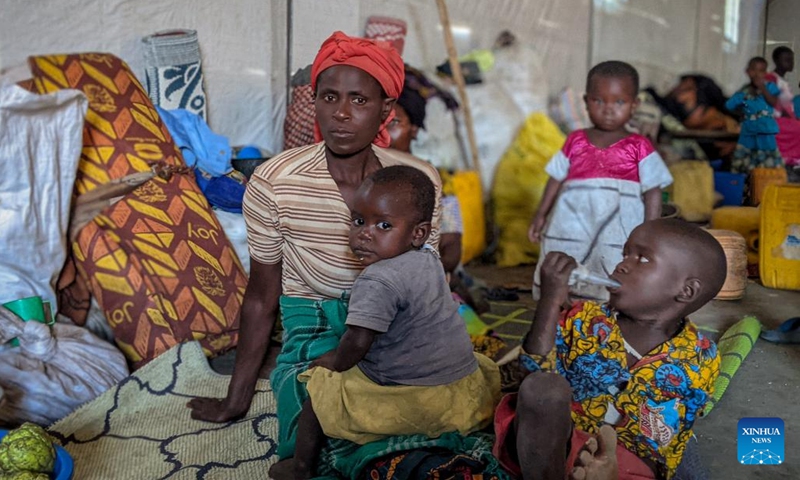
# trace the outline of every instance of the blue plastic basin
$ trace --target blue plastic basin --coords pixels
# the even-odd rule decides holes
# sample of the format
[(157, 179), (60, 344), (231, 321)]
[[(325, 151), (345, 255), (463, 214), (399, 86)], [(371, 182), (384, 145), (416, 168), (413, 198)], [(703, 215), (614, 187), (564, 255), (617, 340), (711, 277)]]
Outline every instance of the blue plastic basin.
[[(54, 446), (56, 450), (56, 456), (53, 475), (51, 473), (51, 478), (55, 480), (71, 480), (73, 475), (74, 464), (72, 459), (68, 452), (64, 448), (59, 445), (54, 443)], [(0, 439), (6, 436), (9, 430), (0, 429)]]

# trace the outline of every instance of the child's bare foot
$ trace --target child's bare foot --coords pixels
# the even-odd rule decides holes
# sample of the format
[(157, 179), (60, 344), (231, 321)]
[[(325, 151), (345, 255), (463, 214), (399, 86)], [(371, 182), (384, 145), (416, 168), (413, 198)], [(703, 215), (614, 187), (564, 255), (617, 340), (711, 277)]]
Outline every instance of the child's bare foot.
[(589, 439), (586, 443), (575, 461), (575, 465), (570, 475), (571, 480), (618, 480), (618, 467), (616, 455), (616, 450), (617, 436), (615, 430), (610, 425), (605, 425), (600, 428), (597, 436)]
[(294, 480), (295, 477), (294, 472), (294, 461), (293, 457), (288, 459), (282, 460), (274, 464), (269, 468), (268, 477), (273, 480)]

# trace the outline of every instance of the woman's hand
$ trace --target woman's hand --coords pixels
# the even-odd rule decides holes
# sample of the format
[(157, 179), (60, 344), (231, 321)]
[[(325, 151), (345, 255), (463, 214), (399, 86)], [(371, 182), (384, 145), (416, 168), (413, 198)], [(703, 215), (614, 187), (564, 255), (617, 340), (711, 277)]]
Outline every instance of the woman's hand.
[(569, 292), (569, 278), (571, 273), (577, 266), (576, 260), (567, 254), (560, 252), (549, 252), (545, 258), (540, 270), (541, 286), (541, 297), (556, 301), (559, 306), (567, 301)]
[(218, 423), (222, 423), (238, 419), (242, 417), (247, 413), (248, 407), (242, 407), (232, 406), (227, 399), (223, 399), (202, 397), (192, 398), (187, 404), (187, 407), (191, 409), (191, 417), (192, 419)]
[(239, 339), (233, 373), (228, 388), (228, 393), (225, 399), (198, 397), (189, 401), (186, 406), (191, 409), (191, 418), (198, 420), (221, 423), (240, 418), (246, 414), (252, 401), (259, 372), (269, 347), (270, 336), (277, 316), (281, 287), (282, 264), (262, 264), (251, 257), (251, 266), (250, 277), (241, 308)]

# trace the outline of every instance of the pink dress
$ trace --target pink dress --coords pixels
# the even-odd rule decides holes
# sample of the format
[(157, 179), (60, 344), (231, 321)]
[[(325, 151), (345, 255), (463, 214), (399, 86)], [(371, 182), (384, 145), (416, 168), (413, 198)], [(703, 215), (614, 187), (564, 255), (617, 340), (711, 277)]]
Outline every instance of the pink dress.
[(765, 79), (776, 84), (780, 91), (778, 98), (778, 104), (775, 108), (775, 117), (785, 117), (794, 118), (793, 93), (792, 95), (791, 87), (787, 81), (775, 71), (768, 73)]
[(786, 165), (800, 165), (800, 119), (796, 118), (799, 112), (795, 112), (793, 101), (794, 96), (790, 84), (782, 77), (773, 71), (767, 75), (766, 80), (775, 82), (780, 90), (778, 107), (775, 110), (779, 131), (776, 137), (777, 146)]
[[(583, 129), (569, 135), (563, 148), (552, 157), (545, 169), (550, 177), (563, 183), (549, 216), (542, 240), (540, 259), (551, 251), (565, 252), (593, 271), (600, 273), (610, 273), (622, 259), (622, 248), (632, 230), (644, 221), (643, 193), (654, 188), (663, 188), (672, 183), (672, 178), (664, 162), (647, 138), (637, 134), (632, 134), (604, 149), (598, 148), (590, 142)], [(572, 295), (602, 301), (609, 299), (605, 288), (593, 285), (578, 285), (572, 289)], [(533, 290), (535, 298), (539, 299), (539, 270), (540, 262), (535, 272)]]

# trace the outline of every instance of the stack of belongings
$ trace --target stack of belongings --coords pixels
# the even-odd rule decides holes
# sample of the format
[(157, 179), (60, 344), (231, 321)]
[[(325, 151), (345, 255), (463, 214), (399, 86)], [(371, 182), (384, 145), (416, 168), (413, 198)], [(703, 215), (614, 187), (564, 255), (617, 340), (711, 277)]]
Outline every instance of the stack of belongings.
[(67, 258), (67, 238), (73, 188), (78, 172), (88, 99), (78, 90), (65, 90), (46, 95), (37, 95), (18, 85), (4, 83), (0, 88), (0, 225), (0, 312), (0, 425), (18, 425), (27, 421), (47, 425), (96, 397), (128, 374), (126, 362), (119, 350), (83, 328), (70, 324), (60, 317), (58, 324), (54, 314), (59, 305), (55, 289), (56, 281)]
[(227, 212), (242, 213), (242, 203), (245, 190), (246, 178), (231, 166), (232, 150), (228, 139), (221, 135), (214, 133), (200, 116), (185, 109), (166, 110), (160, 107), (155, 107), (177, 146), (181, 151), (186, 165), (194, 168), (197, 183), (211, 205)]
[(150, 98), (154, 105), (167, 109), (186, 109), (198, 115), (203, 119), (207, 118), (207, 103), (203, 80), (202, 63), (197, 34), (195, 30), (169, 30), (155, 33), (142, 39), (142, 46), (146, 68), (146, 85)]
[(210, 357), (236, 346), (238, 339), (238, 318), (247, 279), (238, 258), (178, 148), (142, 86), (124, 62), (109, 53), (35, 56), (28, 60), (33, 74), (33, 89), (41, 94), (71, 89), (83, 91), (88, 98), (88, 110), (82, 133), (83, 142), (74, 189), (74, 210), (69, 241), (73, 266), (65, 268), (59, 281), (59, 311), (81, 326), (86, 321), (90, 296), (94, 297), (113, 331), (114, 341), (135, 370), (176, 344), (196, 340)]

